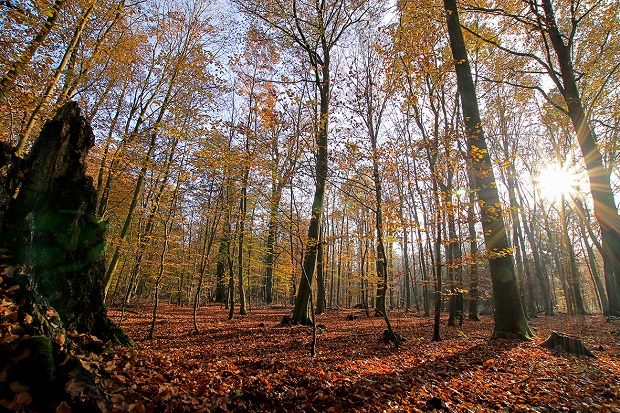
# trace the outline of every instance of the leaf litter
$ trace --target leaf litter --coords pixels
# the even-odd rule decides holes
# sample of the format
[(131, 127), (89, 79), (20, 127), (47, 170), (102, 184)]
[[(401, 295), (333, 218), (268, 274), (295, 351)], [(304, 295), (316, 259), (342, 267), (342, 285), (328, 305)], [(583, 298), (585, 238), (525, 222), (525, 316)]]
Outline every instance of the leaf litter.
[[(441, 342), (432, 342), (432, 320), (411, 313), (393, 312), (391, 316), (396, 330), (408, 340), (398, 349), (379, 341), (384, 328), (382, 318), (361, 316), (354, 320), (345, 320), (354, 310), (329, 310), (316, 320), (327, 327), (318, 333), (318, 355), (310, 357), (311, 328), (297, 325), (283, 326), (278, 322), (292, 310), (284, 307), (254, 309), (247, 315), (227, 320), (228, 310), (212, 304), (200, 309), (198, 319), (199, 333), (194, 334), (191, 308), (166, 305), (160, 307), (154, 339), (146, 340), (152, 310), (146, 305), (133, 307), (123, 326), (136, 342), (136, 349), (112, 346), (100, 354), (92, 353), (83, 357), (82, 363), (94, 372), (117, 412), (425, 412), (429, 411), (474, 412), (500, 411), (507, 412), (620, 412), (620, 339), (609, 334), (620, 327), (619, 321), (606, 322), (603, 316), (572, 318), (561, 315), (532, 319), (529, 323), (538, 336), (533, 342), (490, 340), (493, 318), (483, 316), (480, 322), (466, 321), (462, 327), (447, 327), (443, 321)], [(553, 352), (538, 346), (554, 330), (581, 337), (597, 357), (593, 359)], [(121, 312), (110, 310), (110, 316), (117, 320)]]

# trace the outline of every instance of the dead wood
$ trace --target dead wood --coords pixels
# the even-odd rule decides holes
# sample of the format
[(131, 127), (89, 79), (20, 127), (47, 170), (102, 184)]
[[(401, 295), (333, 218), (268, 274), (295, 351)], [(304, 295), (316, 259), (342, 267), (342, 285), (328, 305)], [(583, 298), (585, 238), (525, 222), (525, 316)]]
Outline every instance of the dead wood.
[(540, 346), (556, 351), (568, 352), (569, 353), (581, 356), (586, 356), (596, 358), (596, 356), (583, 344), (582, 340), (577, 337), (571, 336), (553, 331), (547, 340), (540, 344)]

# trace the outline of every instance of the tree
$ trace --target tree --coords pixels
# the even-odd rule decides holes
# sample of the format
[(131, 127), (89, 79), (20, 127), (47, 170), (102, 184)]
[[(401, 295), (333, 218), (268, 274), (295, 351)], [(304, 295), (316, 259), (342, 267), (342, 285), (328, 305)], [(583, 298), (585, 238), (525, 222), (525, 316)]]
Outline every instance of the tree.
[(481, 216), (493, 287), (495, 310), (494, 315), (495, 325), (493, 337), (497, 338), (516, 337), (525, 340), (531, 339), (533, 335), (528, 326), (520, 298), (513, 258), (501, 212), (501, 206), (479, 112), (477, 98), (460, 24), (457, 7), (455, 0), (444, 0), (449, 38), (455, 65), (458, 86), (467, 136), (467, 144), (469, 159), (481, 209)]
[(45, 22), (20, 56), (20, 57), (9, 66), (10, 68), (0, 81), (0, 105), (5, 101), (18, 76), (22, 73), (38, 49), (45, 40), (54, 26), (56, 22), (61, 9), (65, 0), (56, 0), (50, 10), (47, 18)]
[[(560, 71), (558, 76), (555, 71), (549, 73), (564, 98), (572, 124), (576, 132), (580, 148), (586, 164), (594, 207), (594, 212), (600, 226), (603, 247), (606, 253), (604, 259), (611, 260), (614, 275), (615, 291), (611, 288), (610, 303), (610, 311), (620, 314), (620, 218), (611, 186), (609, 170), (604, 166), (597, 144), (597, 137), (588, 120), (588, 116), (581, 99), (572, 60), (571, 54), (578, 24), (592, 10), (586, 11), (582, 16), (572, 15), (570, 36), (563, 36), (560, 31), (551, 0), (543, 0), (541, 10), (535, 2), (530, 3), (532, 13), (545, 24), (541, 34), (548, 37), (557, 59)], [(612, 282), (610, 277), (607, 282)]]
[[(39, 113), (50, 98), (54, 89), (60, 78), (69, 60), (82, 36), (84, 29), (94, 10), (95, 2), (91, 1), (89, 5), (80, 16), (78, 24), (59, 64), (54, 73), (53, 79), (48, 85), (28, 119), (23, 131), (16, 149), (17, 153), (21, 154), (27, 143)], [(0, 91), (0, 95), (4, 94)]]
[(353, 2), (346, 0), (307, 2), (292, 0), (284, 3), (267, 1), (258, 3), (254, 1), (244, 2), (237, 1), (238, 6), (245, 12), (260, 19), (296, 45), (305, 55), (311, 71), (312, 81), (319, 95), (318, 104), (319, 110), (318, 121), (315, 132), (315, 189), (307, 238), (302, 267), (302, 276), (297, 293), (293, 315), (294, 322), (307, 324), (310, 320), (308, 313), (308, 306), (317, 258), (328, 170), (328, 145), (329, 113), (331, 94), (331, 59), (332, 51), (349, 28), (361, 20), (367, 11), (367, 1)]
[[(58, 313), (66, 328), (97, 335), (102, 339), (108, 339), (124, 343), (130, 342), (126, 335), (108, 319), (103, 301), (104, 247), (105, 225), (95, 219), (94, 190), (91, 179), (85, 175), (85, 155), (94, 142), (94, 136), (90, 127), (82, 116), (76, 103), (72, 102), (62, 107), (53, 120), (46, 124), (21, 172), (24, 176), (18, 196), (13, 200), (7, 213), (6, 225), (3, 229), (4, 241), (14, 253), (16, 258), (27, 267), (32, 288), (43, 296)], [(39, 322), (32, 327), (44, 327)], [(24, 287), (23, 292), (27, 294), (28, 289)]]
[[(505, 66), (512, 66), (511, 81), (515, 85), (536, 90), (553, 104), (552, 96), (539, 84), (532, 82), (541, 71), (547, 74), (562, 96), (565, 105), (561, 106), (555, 103), (555, 107), (570, 118), (586, 166), (593, 203), (594, 214), (600, 226), (605, 275), (611, 313), (620, 313), (620, 283), (618, 279), (620, 264), (620, 219), (611, 184), (610, 165), (606, 166), (600, 150), (601, 142), (594, 129), (592, 115), (619, 74), (620, 65), (615, 58), (618, 52), (618, 42), (610, 39), (620, 21), (611, 2), (584, 3), (580, 2), (557, 2), (555, 6), (551, 0), (527, 0), (524, 8), (514, 9), (522, 4), (506, 2), (493, 9), (474, 7), (476, 11), (489, 14), (495, 18), (499, 16), (506, 33), (517, 34), (509, 42), (499, 36), (486, 36), (472, 29), (467, 31), (493, 45), (498, 52), (512, 57), (512, 62)], [(577, 55), (583, 56), (584, 69), (576, 69)], [(584, 101), (582, 93), (588, 91), (589, 101)]]

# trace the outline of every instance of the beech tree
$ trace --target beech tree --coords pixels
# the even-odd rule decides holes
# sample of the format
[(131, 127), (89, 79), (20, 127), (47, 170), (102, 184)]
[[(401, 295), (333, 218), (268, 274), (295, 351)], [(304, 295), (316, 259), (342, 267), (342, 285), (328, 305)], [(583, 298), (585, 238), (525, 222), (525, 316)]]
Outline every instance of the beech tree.
[(293, 319), (296, 323), (308, 323), (310, 319), (308, 315), (308, 306), (319, 246), (327, 176), (328, 172), (328, 144), (329, 116), (331, 93), (331, 62), (332, 52), (348, 29), (362, 19), (366, 13), (368, 5), (366, 1), (354, 2), (344, 0), (309, 2), (293, 0), (282, 3), (268, 1), (262, 2), (236, 2), (243, 11), (259, 19), (295, 44), (306, 57), (305, 62), (309, 65), (311, 80), (319, 94), (318, 104), (319, 110), (318, 122), (315, 132), (315, 191), (311, 211), (311, 215), (302, 267), (303, 271), (296, 298)]
[[(617, 28), (620, 23), (614, 5), (609, 2), (584, 3), (580, 2), (554, 2), (550, 0), (529, 0), (521, 3), (502, 2), (492, 9), (475, 6), (470, 8), (475, 12), (497, 18), (507, 36), (516, 35), (510, 39), (499, 36), (489, 36), (467, 27), (467, 31), (494, 46), (506, 59), (506, 67), (510, 68), (510, 83), (535, 90), (552, 103), (551, 96), (538, 80), (541, 71), (550, 78), (562, 97), (564, 105), (556, 105), (571, 121), (585, 164), (589, 180), (594, 212), (599, 225), (603, 254), (605, 277), (611, 313), (620, 313), (620, 283), (617, 278), (620, 265), (620, 220), (611, 182), (611, 165), (605, 165), (601, 148), (602, 138), (596, 134), (593, 115), (597, 112), (599, 106), (615, 105), (613, 97), (605, 104), (605, 96), (614, 96), (611, 86), (620, 74), (620, 64), (613, 58), (618, 54)], [(607, 130), (610, 136), (615, 136), (614, 128), (602, 121), (602, 129)], [(610, 112), (604, 108), (602, 112)]]
[(494, 313), (495, 325), (493, 337), (497, 338), (516, 337), (525, 340), (531, 339), (533, 335), (528, 326), (520, 298), (513, 258), (501, 212), (502, 208), (497, 189), (479, 112), (475, 88), (460, 25), (456, 0), (444, 0), (449, 37), (455, 64), (458, 87), (460, 95), (466, 132), (469, 160), (479, 201), (481, 205), (481, 217), (492, 280), (495, 309)]

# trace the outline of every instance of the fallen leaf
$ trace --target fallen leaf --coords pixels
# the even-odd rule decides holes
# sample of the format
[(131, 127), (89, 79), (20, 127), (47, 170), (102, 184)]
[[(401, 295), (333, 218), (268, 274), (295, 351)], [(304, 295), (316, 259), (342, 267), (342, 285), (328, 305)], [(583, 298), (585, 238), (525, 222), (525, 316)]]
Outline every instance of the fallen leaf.
[(25, 392), (29, 390), (29, 386), (28, 385), (18, 381), (13, 381), (15, 382), (11, 382), (9, 386), (12, 392), (16, 393)]
[(18, 407), (22, 407), (30, 405), (32, 402), (32, 397), (29, 393), (24, 391), (16, 395), (12, 402)]
[(20, 269), (20, 265), (14, 265), (12, 266), (6, 267), (2, 273), (2, 275), (5, 275), (9, 277), (9, 278), (12, 277), (16, 270)]
[(60, 404), (59, 404), (55, 410), (55, 413), (72, 413), (72, 410), (70, 406), (64, 401)]
[(88, 384), (84, 382), (74, 381), (74, 379), (71, 379), (67, 384), (64, 389), (74, 398), (80, 396), (83, 391), (87, 388), (88, 388)]
[(9, 333), (10, 334), (8, 334), (0, 339), (0, 344), (7, 344), (12, 342), (18, 339), (20, 336)]

